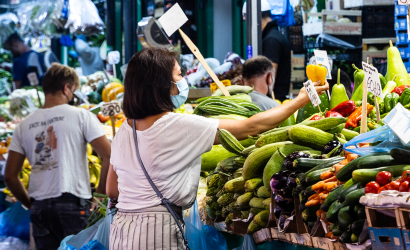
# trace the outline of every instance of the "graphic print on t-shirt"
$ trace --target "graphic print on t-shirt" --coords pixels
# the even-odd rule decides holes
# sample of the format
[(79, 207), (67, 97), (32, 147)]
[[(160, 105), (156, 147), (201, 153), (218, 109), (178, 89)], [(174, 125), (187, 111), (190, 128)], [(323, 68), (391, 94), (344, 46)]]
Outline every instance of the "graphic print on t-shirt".
[(47, 170), (51, 170), (58, 167), (57, 155), (57, 151), (54, 150), (57, 149), (57, 140), (53, 126), (51, 124), (46, 131), (39, 132), (35, 137), (36, 144), (35, 151), (35, 163), (32, 171), (35, 173), (39, 173)]

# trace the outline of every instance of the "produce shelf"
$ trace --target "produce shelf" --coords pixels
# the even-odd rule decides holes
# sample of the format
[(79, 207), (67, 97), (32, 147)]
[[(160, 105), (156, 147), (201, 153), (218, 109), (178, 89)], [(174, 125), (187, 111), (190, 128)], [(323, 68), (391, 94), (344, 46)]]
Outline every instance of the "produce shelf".
[(368, 51), (368, 47), (371, 45), (389, 45), (389, 43), (390, 39), (394, 45), (396, 43), (396, 39), (395, 37), (391, 37), (389, 38), (364, 38), (362, 39), (363, 47), (362, 57), (364, 61), (368, 56), (371, 61), (374, 58), (387, 58), (387, 50), (373, 51)]
[(189, 92), (188, 97), (188, 101), (193, 100), (200, 99), (198, 98), (206, 97), (211, 95), (211, 91), (210, 88), (199, 88), (195, 89), (190, 89)]
[[(303, 28), (303, 35), (308, 36), (324, 33), (335, 35), (362, 35), (362, 22), (361, 17), (363, 12), (359, 10), (342, 10), (338, 11), (328, 10), (322, 10), (322, 13), (308, 13), (307, 16), (317, 16), (322, 17), (322, 22), (312, 23), (305, 23), (302, 28)], [(346, 17), (353, 21), (350, 23), (345, 23), (333, 22), (327, 21), (327, 16), (338, 16), (338, 18)], [(307, 20), (307, 18), (304, 19)]]
[(376, 227), (397, 228), (401, 228), (401, 223), (399, 209), (398, 207), (387, 208), (381, 207), (370, 207), (366, 206), (365, 208), (368, 225), (370, 227)]

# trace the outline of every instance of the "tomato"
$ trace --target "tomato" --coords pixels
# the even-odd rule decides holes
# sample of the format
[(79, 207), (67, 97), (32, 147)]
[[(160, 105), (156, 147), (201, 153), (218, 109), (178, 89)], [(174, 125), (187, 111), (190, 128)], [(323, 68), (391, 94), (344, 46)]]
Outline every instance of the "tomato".
[(309, 120), (322, 120), (320, 119), (324, 118), (319, 115), (315, 115)]
[(404, 171), (401, 177), (401, 181), (409, 181), (410, 183), (410, 170), (405, 170), (407, 171)]
[(401, 181), (394, 181), (390, 183), (389, 184), (389, 190), (397, 190), (398, 192), (401, 183), (399, 182)]
[(387, 190), (388, 190), (388, 185), (384, 186), (383, 186), (378, 189), (377, 194), (380, 194), (382, 191)]
[(384, 171), (382, 171), (377, 174), (375, 182), (376, 181), (381, 186), (383, 186), (391, 182), (392, 178), (392, 174), (390, 172)]
[(365, 187), (365, 191), (366, 195), (368, 193), (372, 193), (377, 194), (378, 190), (380, 187), (380, 186), (377, 182), (373, 181), (371, 182), (369, 182)]
[(401, 182), (400, 186), (399, 187), (399, 191), (402, 192), (407, 192), (409, 188), (409, 184), (410, 182), (406, 180), (406, 181)]
[(110, 117), (108, 116), (102, 116), (104, 115), (100, 112), (101, 113), (98, 113), (97, 117), (101, 123), (104, 123), (108, 121), (109, 119), (110, 121)]

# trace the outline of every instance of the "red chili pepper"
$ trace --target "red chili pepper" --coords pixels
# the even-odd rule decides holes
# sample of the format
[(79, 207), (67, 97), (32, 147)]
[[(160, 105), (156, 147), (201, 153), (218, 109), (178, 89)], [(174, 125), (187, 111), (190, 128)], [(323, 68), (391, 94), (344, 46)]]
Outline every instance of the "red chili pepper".
[(309, 120), (322, 120), (320, 119), (324, 118), (319, 115), (315, 115)]
[(326, 116), (326, 118), (329, 117), (343, 117), (340, 113), (333, 111), (330, 111), (326, 112), (325, 118)]
[[(351, 127), (356, 128), (358, 125), (358, 121), (362, 120), (361, 119), (362, 113), (362, 106), (360, 106), (348, 117), (348, 121), (346, 123), (345, 128)], [(373, 106), (369, 104), (367, 104), (367, 114), (373, 110)]]
[(410, 86), (408, 85), (402, 85), (398, 87), (396, 87), (394, 88), (391, 93), (397, 93), (400, 97), (406, 88), (410, 88)]
[(356, 109), (356, 105), (354, 101), (351, 101), (349, 100), (341, 103), (331, 110), (332, 111), (338, 112), (340, 114), (344, 117), (346, 117), (353, 113)]

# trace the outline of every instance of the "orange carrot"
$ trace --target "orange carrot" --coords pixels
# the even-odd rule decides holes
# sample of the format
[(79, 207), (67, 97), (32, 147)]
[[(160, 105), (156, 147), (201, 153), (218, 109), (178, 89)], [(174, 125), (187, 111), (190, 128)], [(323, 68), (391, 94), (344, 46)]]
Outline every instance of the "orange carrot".
[(318, 194), (315, 194), (311, 195), (308, 199), (308, 201), (316, 198), (320, 195)]
[(350, 162), (355, 159), (359, 157), (359, 155), (355, 154), (350, 154), (345, 158), (349, 161), (347, 162)]
[(321, 181), (313, 185), (312, 186), (312, 190), (316, 190), (322, 188), (324, 183), (324, 181)]
[(320, 200), (318, 199), (314, 199), (312, 200), (311, 200), (307, 202), (306, 202), (305, 206), (308, 207), (317, 206), (315, 205), (320, 205)]
[(326, 190), (329, 191), (333, 190), (337, 185), (337, 181), (332, 182), (326, 183)]
[(325, 183), (337, 181), (337, 180), (336, 176), (333, 176), (329, 178), (323, 181), (325, 182)]
[(326, 170), (328, 171), (323, 172), (320, 177), (322, 180), (325, 180), (334, 176), (334, 173), (330, 170)]
[(323, 194), (319, 196), (320, 200), (324, 201), (324, 198), (325, 200), (328, 195), (328, 193), (324, 194)]
[(346, 165), (337, 164), (335, 165), (334, 166), (334, 175), (337, 175), (338, 171), (344, 167)]
[(349, 160), (345, 159), (343, 160), (339, 163), (337, 164), (345, 165), (349, 162), (347, 161)]
[(316, 213), (317, 217), (320, 217), (322, 213), (326, 213), (326, 212), (322, 210), (318, 210)]

